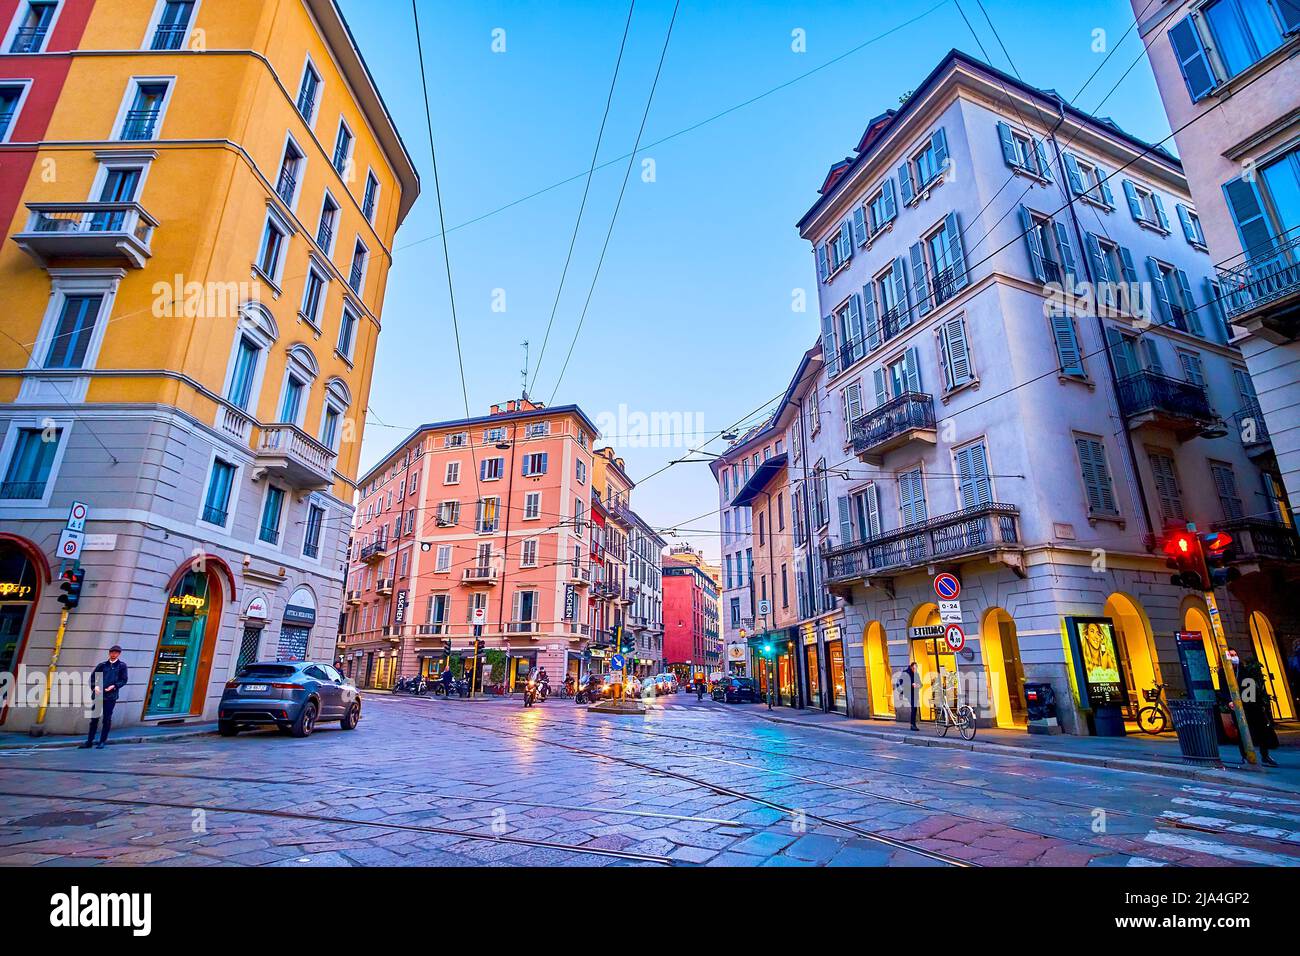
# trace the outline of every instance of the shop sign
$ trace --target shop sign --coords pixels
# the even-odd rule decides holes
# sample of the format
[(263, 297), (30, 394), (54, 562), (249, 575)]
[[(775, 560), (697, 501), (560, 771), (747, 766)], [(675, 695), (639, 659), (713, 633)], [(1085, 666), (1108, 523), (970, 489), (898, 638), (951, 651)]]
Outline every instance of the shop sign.
[(577, 601), (575, 588), (571, 585), (566, 585), (565, 590), (563, 620), (570, 621), (575, 619), (576, 615), (576, 607)]
[(264, 596), (257, 596), (250, 601), (245, 612), (245, 617), (251, 619), (266, 620), (268, 617), (268, 603)]
[(915, 640), (930, 640), (944, 637), (946, 628), (944, 624), (910, 627), (911, 638)]
[(405, 623), (405, 616), (408, 604), (408, 590), (404, 589), (398, 591), (395, 606), (395, 623), (400, 625)]
[(283, 620), (286, 622), (309, 627), (315, 624), (316, 617), (315, 608), (292, 605), (287, 605), (284, 612)]
[(735, 662), (744, 662), (746, 658), (746, 647), (742, 645), (728, 645), (728, 660)]
[(200, 595), (184, 594), (174, 594), (169, 599), (169, 604), (173, 609), (186, 613), (198, 613), (206, 608), (206, 597)]
[(1079, 685), (1085, 690), (1088, 700), (1082, 702), (1086, 706), (1110, 706), (1122, 704), (1126, 696), (1121, 676), (1114, 624), (1110, 618), (1066, 617), (1065, 622)]
[(0, 582), (0, 599), (20, 601), (25, 600), (31, 600), (34, 595), (34, 589), (32, 586), (23, 584), (18, 582)]

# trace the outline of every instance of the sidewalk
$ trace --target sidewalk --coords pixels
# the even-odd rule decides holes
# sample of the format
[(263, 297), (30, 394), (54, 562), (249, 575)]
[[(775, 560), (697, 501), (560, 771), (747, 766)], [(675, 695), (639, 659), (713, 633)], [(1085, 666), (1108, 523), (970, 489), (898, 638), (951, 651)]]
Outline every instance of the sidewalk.
[[(161, 743), (191, 737), (214, 734), (217, 728), (215, 722), (173, 726), (131, 726), (112, 733), (107, 746), (143, 743)], [(0, 751), (71, 748), (75, 748), (85, 741), (84, 736), (50, 735), (43, 737), (33, 737), (25, 733), (0, 733)]]
[(1145, 735), (1109, 738), (1063, 735), (1031, 735), (1022, 731), (980, 728), (973, 741), (963, 741), (955, 729), (942, 739), (934, 727), (923, 723), (920, 731), (914, 732), (906, 725), (886, 721), (855, 719), (835, 714), (778, 709), (769, 712), (760, 705), (741, 711), (752, 717), (783, 724), (891, 741), (914, 746), (942, 747), (1007, 756), (1016, 756), (1188, 779), (1207, 783), (1256, 787), (1300, 795), (1300, 729), (1279, 729), (1282, 748), (1271, 755), (1280, 768), (1247, 769), (1235, 744), (1221, 747), (1224, 769), (1188, 764), (1182, 758), (1176, 737), (1171, 733), (1156, 737)]

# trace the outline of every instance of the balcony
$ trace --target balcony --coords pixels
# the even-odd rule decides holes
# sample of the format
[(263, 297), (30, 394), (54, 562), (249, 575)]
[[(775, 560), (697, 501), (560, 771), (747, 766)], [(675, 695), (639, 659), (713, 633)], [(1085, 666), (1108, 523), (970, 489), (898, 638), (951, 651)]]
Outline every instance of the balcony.
[(1017, 570), (1022, 569), (1022, 550), (1018, 526), (1019, 509), (1011, 504), (988, 503), (889, 532), (868, 540), (825, 550), (824, 555), (828, 584), (848, 584), (886, 578), (903, 571), (934, 564), (946, 566), (984, 556), (990, 560), (1007, 564)]
[(379, 578), (376, 583), (376, 593), (387, 596), (392, 594), (394, 586), (394, 580), (391, 578)]
[(350, 605), (354, 605), (361, 604), (363, 593), (360, 589), (352, 589), (347, 591), (346, 598), (346, 602)]
[(887, 452), (906, 446), (915, 440), (934, 445), (937, 439), (933, 397), (927, 394), (907, 392), (889, 401), (854, 422), (851, 429), (854, 454), (864, 462), (878, 466)]
[(569, 564), (567, 580), (572, 585), (576, 587), (586, 587), (590, 585), (590, 569), (577, 564)]
[(599, 581), (592, 585), (592, 593), (594, 597), (604, 600), (615, 600), (618, 596), (621, 590), (616, 585), (603, 581)]
[(531, 620), (527, 621), (513, 621), (507, 622), (506, 631), (509, 634), (534, 634), (540, 632), (540, 622)]
[(376, 563), (381, 560), (387, 555), (388, 543), (385, 539), (380, 539), (363, 546), (360, 550), (358, 555), (358, 559), (364, 563)]
[(156, 27), (151, 46), (152, 51), (175, 51), (183, 48), (190, 32), (188, 25), (168, 24), (161, 24)]
[(160, 109), (137, 109), (128, 111), (124, 121), (120, 138), (124, 141), (149, 141), (155, 139), (155, 131), (160, 114)]
[(297, 489), (316, 489), (328, 487), (333, 483), (336, 454), (295, 426), (283, 424), (263, 426), (256, 454), (254, 480), (269, 474), (277, 477)]
[(493, 566), (474, 566), (463, 569), (462, 584), (469, 585), (481, 584), (486, 585), (496, 585), (498, 578), (498, 569)]
[(1227, 552), (1227, 560), (1234, 565), (1246, 564), (1257, 565), (1270, 562), (1291, 562), (1300, 561), (1300, 537), (1294, 527), (1289, 527), (1276, 520), (1251, 518), (1240, 518), (1214, 524), (1211, 530), (1228, 532), (1234, 539)]
[(1169, 429), (1183, 441), (1198, 434), (1217, 417), (1209, 404), (1204, 387), (1145, 369), (1121, 379), (1116, 383), (1121, 410), (1132, 428), (1148, 426)]
[(25, 230), (13, 237), (17, 245), (43, 267), (69, 260), (102, 260), (136, 269), (144, 268), (152, 256), (151, 238), (158, 223), (137, 202), (115, 203), (88, 202), (84, 203), (27, 203), (30, 216)]
[(1240, 326), (1274, 344), (1285, 344), (1295, 341), (1300, 334), (1300, 227), (1295, 227), (1273, 240), (1268, 246), (1252, 249), (1218, 269), (1224, 309), (1228, 321)]
[(416, 625), (416, 635), (424, 637), (432, 636), (449, 637), (451, 629), (449, 624), (444, 623), (428, 623)]
[(1270, 459), (1274, 453), (1264, 414), (1258, 405), (1253, 403), (1234, 413), (1233, 418), (1237, 433), (1248, 456), (1254, 459)]
[(581, 637), (585, 637), (589, 636), (591, 632), (590, 625), (571, 621), (566, 623), (565, 628), (570, 635)]

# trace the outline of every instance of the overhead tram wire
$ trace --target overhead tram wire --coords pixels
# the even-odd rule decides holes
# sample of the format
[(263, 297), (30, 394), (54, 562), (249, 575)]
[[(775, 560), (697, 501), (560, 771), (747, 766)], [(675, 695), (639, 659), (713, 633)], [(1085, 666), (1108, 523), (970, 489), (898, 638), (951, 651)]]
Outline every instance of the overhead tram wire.
[(605, 105), (585, 182), (582, 196), (563, 267), (539, 354), (526, 390), (531, 391), (541, 367), (560, 301), (565, 282), (573, 256), (591, 185), (597, 165), (598, 158), (629, 33), (636, 1), (631, 1)]
[(630, 176), (646, 125), (671, 39), (680, 6), (680, 0), (675, 0), (673, 10), (640, 123), (632, 151), (628, 156), (628, 162), (607, 232), (577, 326), (548, 404), (553, 404), (581, 333), (621, 208)]
[[(749, 98), (645, 145), (644, 149), (651, 149), (708, 125), (779, 92), (816, 74), (922, 20), (948, 4), (951, 0), (942, 0), (915, 16), (874, 36), (809, 70)], [(451, 227), (449, 231), (456, 231), (479, 222), (583, 178), (585, 173), (580, 172)], [(602, 170), (626, 159), (628, 155), (619, 155), (597, 165), (596, 170)], [(415, 240), (394, 249), (401, 251), (439, 237), (435, 235)]]

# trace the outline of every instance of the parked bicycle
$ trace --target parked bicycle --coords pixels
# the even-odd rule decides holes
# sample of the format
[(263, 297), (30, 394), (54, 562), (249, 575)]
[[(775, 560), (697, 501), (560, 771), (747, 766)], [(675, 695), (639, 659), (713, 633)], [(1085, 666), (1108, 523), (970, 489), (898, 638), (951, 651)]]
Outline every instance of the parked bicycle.
[(1138, 709), (1137, 720), (1139, 727), (1143, 732), (1153, 735), (1157, 735), (1166, 731), (1172, 722), (1172, 718), (1164, 700), (1164, 692), (1167, 685), (1157, 683), (1152, 689), (1143, 689), (1143, 696), (1148, 704)]
[(935, 719), (939, 729), (939, 735), (944, 738), (950, 728), (957, 728), (963, 739), (970, 740), (975, 737), (977, 725), (974, 709), (969, 704), (962, 704), (954, 710), (949, 700), (947, 677), (945, 674), (942, 682), (940, 695), (935, 708)]

